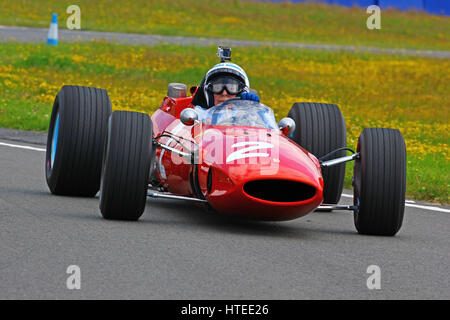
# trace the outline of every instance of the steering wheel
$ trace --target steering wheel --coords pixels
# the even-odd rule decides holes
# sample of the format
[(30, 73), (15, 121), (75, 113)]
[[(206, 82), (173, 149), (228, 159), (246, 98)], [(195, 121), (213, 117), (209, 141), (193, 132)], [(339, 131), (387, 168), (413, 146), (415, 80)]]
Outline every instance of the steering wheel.
[(240, 96), (235, 96), (237, 97), (231, 98), (225, 101), (218, 105), (216, 106), (220, 106), (222, 107), (226, 105), (235, 101), (242, 100)]

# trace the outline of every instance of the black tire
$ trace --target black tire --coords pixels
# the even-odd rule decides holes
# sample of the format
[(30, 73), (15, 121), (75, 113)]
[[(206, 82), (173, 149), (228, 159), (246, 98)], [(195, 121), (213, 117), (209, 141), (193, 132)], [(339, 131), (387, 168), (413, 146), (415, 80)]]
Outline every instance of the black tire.
[(111, 103), (106, 90), (96, 88), (66, 85), (57, 93), (54, 103), (48, 132), (45, 167), (47, 184), (52, 194), (91, 197), (95, 196), (99, 189), (103, 149), (108, 119), (111, 113)]
[(115, 111), (110, 117), (104, 154), (101, 179), (100, 198), (100, 208), (102, 215), (105, 219), (124, 220), (138, 220), (145, 208), (152, 156), (152, 123), (148, 114), (124, 111)]
[(406, 181), (406, 152), (404, 138), (397, 129), (375, 128), (365, 128), (358, 139), (357, 152), (360, 152), (360, 158), (355, 160), (353, 180), (354, 192), (354, 204), (359, 206), (359, 210), (354, 213), (354, 220), (357, 231), (361, 234), (392, 236), (398, 232), (402, 224), (404, 213)]
[[(346, 130), (345, 121), (343, 116), (337, 105), (320, 103), (295, 103), (290, 110), (288, 116), (294, 120), (296, 124), (296, 128), (294, 132), (290, 137), (295, 142), (318, 158), (323, 156), (336, 149), (346, 147)], [(345, 163), (322, 169), (322, 175), (324, 180), (323, 203), (330, 204), (334, 204), (338, 203), (342, 193), (345, 175)], [(333, 154), (331, 158), (341, 157), (347, 155), (345, 150)]]

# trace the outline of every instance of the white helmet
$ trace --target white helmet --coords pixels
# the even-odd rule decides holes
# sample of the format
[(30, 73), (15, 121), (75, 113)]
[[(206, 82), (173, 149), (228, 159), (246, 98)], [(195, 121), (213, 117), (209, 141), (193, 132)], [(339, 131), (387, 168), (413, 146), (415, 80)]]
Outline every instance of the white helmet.
[(230, 76), (237, 79), (243, 84), (243, 88), (242, 92), (249, 92), (250, 85), (249, 80), (245, 72), (241, 67), (236, 64), (228, 62), (224, 62), (216, 65), (207, 72), (205, 77), (204, 84), (204, 92), (206, 100), (208, 107), (212, 107), (214, 103), (214, 98), (212, 93), (207, 90), (209, 83), (213, 80), (223, 76)]

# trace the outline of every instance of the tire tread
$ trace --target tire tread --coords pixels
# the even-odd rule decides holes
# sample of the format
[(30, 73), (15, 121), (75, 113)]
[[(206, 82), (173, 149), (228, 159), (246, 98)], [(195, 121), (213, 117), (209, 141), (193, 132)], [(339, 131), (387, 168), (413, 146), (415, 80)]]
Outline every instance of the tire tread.
[[(47, 183), (52, 193), (62, 195), (82, 196), (93, 197), (99, 189), (100, 181), (100, 174), (106, 123), (111, 112), (111, 103), (106, 90), (89, 87), (66, 85), (61, 88), (55, 99), (47, 141), (46, 172)], [(60, 116), (60, 130), (58, 136), (58, 145), (55, 156), (55, 163), (51, 169), (47, 163), (51, 153), (50, 147), (52, 139), (53, 128), (57, 112)]]
[(107, 146), (104, 158), (104, 165), (102, 179), (102, 189), (100, 197), (100, 208), (102, 215), (105, 219), (128, 220), (137, 220), (142, 214), (145, 208), (147, 188), (151, 163), (152, 145), (152, 124), (149, 116), (143, 113), (124, 111), (115, 111), (111, 117), (110, 124), (108, 129)]
[[(311, 103), (295, 103), (290, 110), (288, 116), (292, 118), (296, 123), (296, 129), (294, 133), (293, 140), (302, 147), (307, 150), (318, 158), (338, 148), (346, 147), (346, 128), (344, 119), (337, 105), (321, 103)], [(323, 203), (337, 204), (341, 196), (344, 184), (345, 172), (345, 164), (341, 164), (336, 166), (322, 169), (322, 175), (324, 180)], [(336, 157), (345, 156), (346, 152), (342, 151), (335, 154)]]
[(359, 211), (355, 213), (355, 225), (359, 233), (366, 234), (392, 236), (398, 232), (402, 224), (404, 213), (404, 209), (406, 178), (406, 152), (404, 140), (399, 130), (384, 128), (365, 128), (361, 134), (358, 143), (358, 150), (361, 154), (361, 158), (355, 161), (355, 177), (361, 181), (354, 185), (359, 186), (360, 190), (355, 190), (355, 199), (359, 194), (360, 202), (360, 207)]

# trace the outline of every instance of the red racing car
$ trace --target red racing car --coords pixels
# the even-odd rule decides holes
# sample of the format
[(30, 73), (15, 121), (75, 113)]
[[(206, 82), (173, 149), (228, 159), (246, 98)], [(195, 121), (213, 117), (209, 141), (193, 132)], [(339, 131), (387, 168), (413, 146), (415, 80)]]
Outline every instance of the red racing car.
[[(345, 120), (335, 104), (313, 103), (295, 103), (286, 117), (277, 124), (272, 109), (258, 102), (235, 98), (208, 109), (200, 115), (194, 108), (193, 99), (200, 94), (198, 87), (192, 87), (188, 97), (186, 85), (170, 83), (167, 95), (159, 108), (151, 117), (147, 114), (125, 111), (112, 111), (108, 93), (104, 89), (76, 86), (63, 86), (56, 96), (49, 126), (45, 167), (48, 186), (53, 194), (94, 197), (100, 189), (100, 211), (105, 219), (138, 220), (145, 209), (147, 197), (159, 197), (195, 201), (220, 213), (261, 220), (288, 220), (303, 216), (316, 210), (350, 210), (354, 212), (354, 220), (357, 231), (362, 234), (395, 235), (403, 223), (406, 177), (406, 155), (404, 139), (398, 130), (383, 128), (365, 128), (361, 134), (355, 151), (347, 148)], [(353, 185), (354, 189), (354, 205), (337, 205), (343, 189), (346, 162), (354, 161)]]

